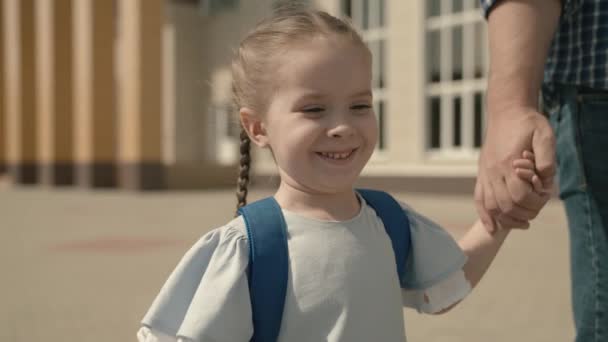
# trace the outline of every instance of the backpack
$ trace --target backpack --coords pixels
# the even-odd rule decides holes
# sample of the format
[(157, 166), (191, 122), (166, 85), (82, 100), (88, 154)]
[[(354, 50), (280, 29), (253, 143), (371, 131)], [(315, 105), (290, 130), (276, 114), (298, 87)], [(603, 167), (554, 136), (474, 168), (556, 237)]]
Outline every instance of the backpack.
[[(273, 197), (268, 197), (240, 208), (238, 212), (243, 216), (246, 225), (249, 245), (249, 257), (248, 280), (250, 292), (254, 332), (251, 342), (269, 342), (277, 340), (281, 324), (288, 280), (288, 248), (286, 234), (287, 228), (281, 209)], [(410, 248), (410, 227), (407, 215), (398, 202), (390, 195), (382, 191), (362, 189), (356, 190), (376, 212), (382, 221), (391, 241), (396, 259), (397, 272), (402, 285), (404, 275), (406, 258)]]

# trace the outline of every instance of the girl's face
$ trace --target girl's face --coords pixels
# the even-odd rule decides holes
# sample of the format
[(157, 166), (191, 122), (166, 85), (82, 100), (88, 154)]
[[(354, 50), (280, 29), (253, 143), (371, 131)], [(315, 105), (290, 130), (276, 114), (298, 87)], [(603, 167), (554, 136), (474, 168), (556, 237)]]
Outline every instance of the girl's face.
[(274, 89), (267, 111), (261, 118), (260, 135), (254, 139), (260, 146), (269, 145), (277, 163), (282, 183), (302, 191), (327, 194), (351, 190), (360, 173), (373, 153), (377, 139), (377, 124), (372, 105), (371, 78), (371, 57), (366, 49), (345, 39), (333, 38), (319, 38), (295, 46), (287, 53), (277, 58), (277, 70), (269, 71), (275, 73)]

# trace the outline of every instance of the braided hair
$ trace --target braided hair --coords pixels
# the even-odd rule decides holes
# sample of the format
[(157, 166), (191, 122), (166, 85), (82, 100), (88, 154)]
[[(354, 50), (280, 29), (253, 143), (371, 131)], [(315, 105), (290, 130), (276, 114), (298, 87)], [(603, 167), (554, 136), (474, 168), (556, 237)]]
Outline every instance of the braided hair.
[(240, 136), (240, 149), (239, 172), (237, 182), (237, 191), (236, 193), (238, 202), (237, 205), (237, 211), (234, 216), (238, 216), (238, 209), (246, 205), (247, 203), (247, 199), (251, 159), (250, 154), (250, 148), (251, 142), (249, 137), (247, 133), (244, 129), (241, 129)]

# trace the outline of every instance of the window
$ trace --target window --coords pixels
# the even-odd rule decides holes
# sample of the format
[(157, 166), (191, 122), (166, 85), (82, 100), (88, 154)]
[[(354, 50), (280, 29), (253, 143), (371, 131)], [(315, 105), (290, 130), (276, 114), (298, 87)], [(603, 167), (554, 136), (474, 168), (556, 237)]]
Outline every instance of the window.
[(386, 0), (342, 0), (341, 5), (342, 13), (350, 17), (354, 25), (361, 33), (371, 52), (373, 57), (372, 74), (372, 90), (374, 98), (374, 109), (378, 119), (379, 131), (377, 150), (385, 150), (387, 147), (386, 127), (387, 123), (386, 108), (387, 110), (387, 74), (386, 65), (387, 45), (386, 12)]
[(426, 81), (425, 85), (427, 132), (427, 150), (441, 158), (475, 158), (481, 144), (483, 125), (483, 94), (486, 84), (487, 63), (486, 26), (480, 12), (478, 0), (427, 0), (426, 5)]

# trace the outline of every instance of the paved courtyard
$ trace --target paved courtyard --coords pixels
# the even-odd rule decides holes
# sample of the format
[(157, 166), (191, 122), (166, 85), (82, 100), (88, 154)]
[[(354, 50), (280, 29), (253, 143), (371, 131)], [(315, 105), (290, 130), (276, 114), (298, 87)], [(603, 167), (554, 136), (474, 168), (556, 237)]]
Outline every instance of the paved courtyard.
[[(224, 223), (233, 215), (235, 199), (232, 190), (179, 192), (137, 193), (118, 191), (87, 191), (70, 189), (16, 188), (5, 186), (0, 191), (0, 268), (2, 272), (0, 290), (0, 341), (23, 342), (37, 341), (52, 342), (76, 341), (81, 342), (134, 341), (138, 323), (165, 279), (185, 251), (205, 232)], [(483, 341), (572, 341), (573, 333), (569, 304), (568, 243), (565, 219), (561, 203), (552, 201), (535, 221), (530, 231), (512, 233), (490, 271), (473, 294), (456, 309), (443, 316), (424, 316), (406, 309), (406, 327), (409, 340), (429, 342), (452, 341), (472, 342)], [(471, 196), (395, 193), (397, 197), (410, 203), (413, 207), (447, 227), (454, 236), (460, 236), (476, 217)], [(252, 199), (270, 194), (254, 190)]]

